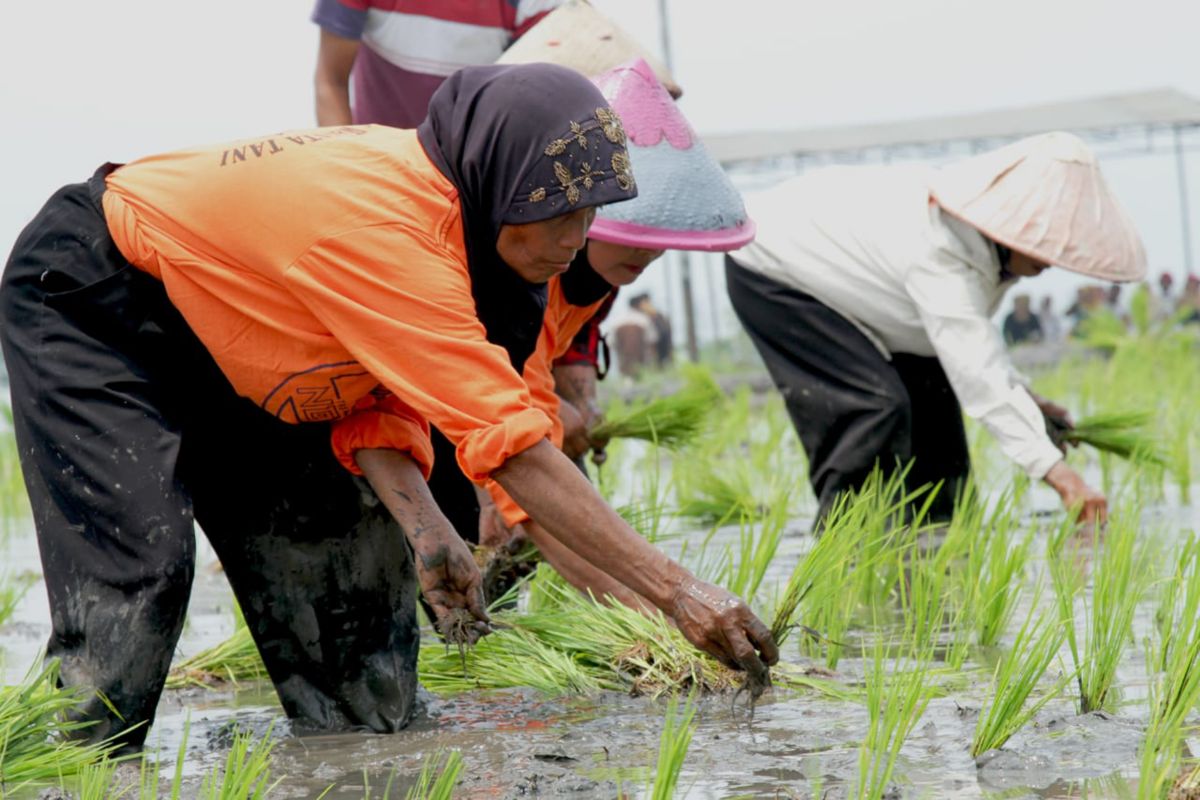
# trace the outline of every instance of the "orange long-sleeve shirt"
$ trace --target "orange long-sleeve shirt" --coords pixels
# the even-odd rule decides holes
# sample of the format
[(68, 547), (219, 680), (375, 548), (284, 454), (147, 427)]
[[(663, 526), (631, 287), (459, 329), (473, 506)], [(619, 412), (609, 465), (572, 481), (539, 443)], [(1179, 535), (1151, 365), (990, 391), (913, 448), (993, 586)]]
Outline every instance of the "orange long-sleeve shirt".
[(115, 242), (129, 262), (162, 280), (168, 294), (238, 392), (288, 422), (334, 421), (333, 446), (349, 468), (358, 447), (390, 446), (410, 452), (427, 473), (432, 461), (426, 419), (439, 427), (457, 445), (459, 465), (472, 480), (481, 481), (504, 462), (552, 433), (550, 417), (538, 407), (503, 349), (487, 342), (472, 297), (456, 187), (428, 160), (414, 132), (378, 126), (351, 126), (294, 132), (151, 157), (120, 168), (109, 176), (103, 206)]
[[(560, 400), (555, 391), (555, 383), (552, 370), (553, 362), (568, 350), (575, 336), (605, 302), (606, 296), (589, 305), (576, 307), (566, 300), (557, 277), (551, 280), (548, 286), (547, 308), (535, 351), (526, 362), (522, 373), (535, 405), (549, 416), (553, 425), (551, 439), (556, 446), (562, 447), (564, 430), (558, 413)], [(530, 518), (497, 483), (488, 480), (486, 486), (508, 526), (524, 521)]]

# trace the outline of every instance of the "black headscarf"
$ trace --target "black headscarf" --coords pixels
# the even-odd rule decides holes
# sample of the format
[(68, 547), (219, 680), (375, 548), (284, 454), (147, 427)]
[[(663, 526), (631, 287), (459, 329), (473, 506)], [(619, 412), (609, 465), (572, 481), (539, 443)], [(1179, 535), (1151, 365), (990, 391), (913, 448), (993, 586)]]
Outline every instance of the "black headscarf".
[(636, 190), (625, 146), (626, 138), (619, 119), (596, 87), (579, 73), (551, 64), (467, 67), (446, 80), (431, 99), (428, 116), (417, 131), (427, 155), (459, 190), (468, 262), (476, 310), (490, 341), (505, 348), (518, 372), (536, 345), (546, 302), (546, 285), (527, 283), (501, 259), (495, 248), (501, 225), (543, 221), (579, 209), (636, 197)]

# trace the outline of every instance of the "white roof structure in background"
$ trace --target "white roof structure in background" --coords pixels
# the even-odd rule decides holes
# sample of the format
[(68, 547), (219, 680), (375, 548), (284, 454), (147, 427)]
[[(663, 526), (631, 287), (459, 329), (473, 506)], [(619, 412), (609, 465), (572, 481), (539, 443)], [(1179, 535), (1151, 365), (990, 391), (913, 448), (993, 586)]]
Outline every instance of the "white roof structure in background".
[(703, 136), (705, 145), (718, 160), (726, 164), (808, 154), (854, 151), (910, 145), (925, 145), (970, 140), (1015, 138), (1056, 130), (1080, 132), (1110, 130), (1135, 126), (1200, 127), (1200, 100), (1171, 88), (1151, 90), (968, 114), (858, 125)]

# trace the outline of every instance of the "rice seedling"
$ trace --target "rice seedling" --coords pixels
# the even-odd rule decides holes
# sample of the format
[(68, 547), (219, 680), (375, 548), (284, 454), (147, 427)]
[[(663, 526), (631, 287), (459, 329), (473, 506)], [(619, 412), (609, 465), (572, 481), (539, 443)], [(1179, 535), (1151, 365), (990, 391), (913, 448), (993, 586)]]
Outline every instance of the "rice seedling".
[(723, 396), (719, 387), (706, 370), (694, 370), (689, 373), (684, 387), (671, 395), (659, 397), (639, 407), (619, 414), (610, 415), (590, 432), (593, 439), (634, 438), (649, 441), (668, 449), (677, 449), (693, 440), (703, 431), (707, 417)]
[(1148, 787), (1145, 793), (1139, 788), (1139, 797), (1165, 797), (1172, 780), (1178, 797), (1200, 796), (1200, 775), (1195, 768), (1185, 769), (1180, 775), (1181, 748), (1186, 732), (1186, 717), (1200, 700), (1200, 542), (1190, 533), (1181, 548), (1174, 572), (1162, 585), (1154, 639), (1148, 643), (1147, 664), (1150, 670), (1150, 715), (1140, 755), (1141, 780)]
[[(1113, 706), (1110, 694), (1120, 661), (1131, 638), (1133, 616), (1136, 608), (1154, 580), (1151, 543), (1140, 536), (1133, 513), (1121, 513), (1110, 518), (1108, 529), (1097, 546), (1099, 550), (1092, 577), (1090, 605), (1081, 590), (1081, 561), (1068, 552), (1069, 535), (1061, 532), (1051, 552), (1050, 563), (1060, 615), (1066, 625), (1066, 636), (1074, 663), (1079, 693), (1079, 708), (1082, 713)], [(1081, 644), (1078, 640), (1075, 595), (1083, 596), (1085, 640)]]
[(275, 743), (271, 741), (273, 729), (272, 724), (257, 741), (252, 732), (236, 731), (224, 764), (213, 769), (202, 783), (199, 796), (204, 800), (262, 800), (278, 785), (281, 779), (271, 782), (270, 775), (270, 757)]
[(719, 582), (736, 595), (749, 599), (755, 597), (768, 569), (778, 550), (788, 519), (787, 489), (779, 493), (768, 512), (761, 520), (761, 524), (756, 534), (754, 525), (743, 519), (740, 527), (738, 552), (736, 559), (731, 552), (726, 573)]
[(1055, 441), (1076, 445), (1086, 444), (1104, 453), (1108, 453), (1143, 464), (1164, 467), (1168, 460), (1156, 438), (1151, 435), (1148, 429), (1154, 418), (1153, 413), (1146, 411), (1123, 411), (1096, 414), (1078, 421), (1073, 428), (1068, 428), (1053, 420), (1047, 420), (1048, 430)]
[(30, 573), (26, 573), (15, 576), (6, 576), (0, 579), (0, 625), (4, 625), (14, 612), (17, 606), (31, 588), (38, 580), (37, 576)]
[(991, 698), (978, 717), (970, 752), (974, 758), (989, 750), (1001, 747), (1011, 736), (1031, 719), (1043, 705), (1059, 693), (1072, 676), (1063, 676), (1051, 690), (1032, 703), (1027, 702), (1061, 647), (1064, 638), (1063, 621), (1056, 615), (1045, 615), (1038, 610), (1039, 586), (1035, 591), (1034, 601), (1010, 649), (999, 661), (993, 674)]
[[(849, 564), (857, 548), (858, 540), (856, 535), (840, 523), (841, 508), (832, 516), (840, 520), (829, 527), (824, 535), (817, 537), (805, 555), (797, 564), (787, 582), (782, 597), (775, 609), (771, 630), (773, 638), (781, 648), (796, 625), (797, 613), (802, 607), (811, 608), (806, 602), (814, 592), (824, 592), (827, 596), (840, 594), (838, 585), (829, 578)], [(814, 600), (827, 602), (829, 597), (814, 597)], [(812, 615), (807, 615), (805, 620), (812, 621)]]
[(694, 719), (696, 711), (694, 696), (689, 698), (681, 711), (678, 706), (678, 698), (673, 698), (669, 703), (660, 740), (660, 745), (653, 782), (645, 795), (651, 800), (673, 800), (676, 796), (680, 773), (695, 731)]
[[(445, 754), (439, 751), (434, 753), (426, 759), (415, 784), (405, 793), (405, 800), (452, 800), (455, 788), (464, 768), (464, 763), (460, 752), (455, 749)], [(388, 800), (388, 792), (386, 788), (382, 800)], [(363, 800), (370, 800), (369, 789)]]
[(907, 640), (903, 653), (892, 657), (883, 643), (883, 636), (877, 631), (866, 678), (866, 702), (869, 718), (868, 733), (859, 747), (858, 774), (855, 796), (861, 799), (883, 797), (891, 781), (899, 754), (905, 740), (921, 718), (933, 694), (927, 680), (933, 657), (933, 646), (928, 638), (918, 634)]
[(71, 735), (86, 728), (88, 723), (68, 719), (69, 712), (80, 703), (84, 695), (82, 690), (60, 688), (58, 684), (59, 668), (57, 661), (51, 660), (37, 670), (31, 670), (18, 685), (0, 687), (0, 794), (18, 791), (26, 787), (61, 783), (66, 779), (78, 775), (82, 769), (111, 755), (115, 746), (109, 743), (81, 744), (71, 740)]
[(1033, 540), (1032, 533), (1028, 533), (1014, 544), (1013, 536), (1016, 520), (1009, 505), (998, 517), (994, 516), (971, 551), (968, 560), (967, 575), (973, 575), (968, 603), (973, 617), (972, 621), (979, 646), (988, 647), (997, 643), (1009, 624), (1024, 582), (1023, 578)]
[(686, 472), (676, 471), (678, 502), (677, 514), (713, 526), (719, 526), (733, 521), (756, 519), (764, 514), (769, 509), (758, 499), (755, 484), (744, 462), (734, 461), (718, 466), (717, 461), (691, 461)]

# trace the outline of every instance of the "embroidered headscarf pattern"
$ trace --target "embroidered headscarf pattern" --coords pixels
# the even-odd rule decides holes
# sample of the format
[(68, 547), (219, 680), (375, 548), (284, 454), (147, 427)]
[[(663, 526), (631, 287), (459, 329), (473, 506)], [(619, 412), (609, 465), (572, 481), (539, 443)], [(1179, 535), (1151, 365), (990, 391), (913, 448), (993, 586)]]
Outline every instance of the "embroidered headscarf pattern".
[[(570, 120), (568, 131), (551, 141), (543, 150), (544, 155), (553, 158), (553, 174), (558, 186), (539, 186), (530, 191), (527, 200), (532, 203), (539, 203), (561, 192), (568, 205), (573, 206), (580, 202), (585, 191), (591, 191), (599, 181), (612, 177), (623, 192), (636, 192), (636, 187), (626, 149), (626, 135), (618, 115), (609, 108), (596, 108), (594, 115), (583, 121)], [(580, 162), (576, 172), (558, 157), (578, 158)], [(603, 170), (602, 152), (606, 149), (610, 150), (609, 161), (611, 172)], [(578, 148), (579, 154), (570, 152), (572, 147)]]

